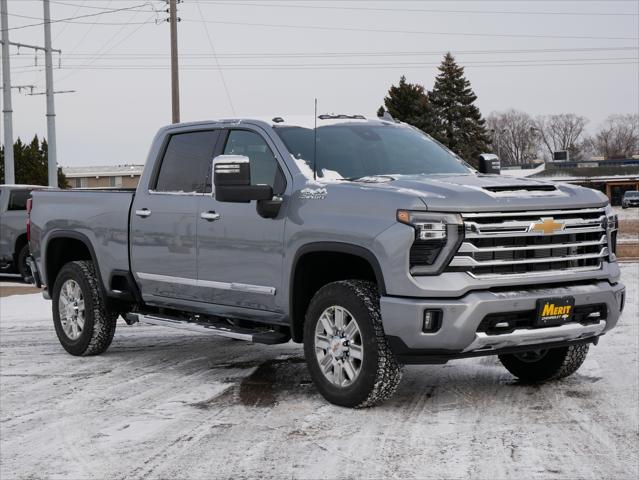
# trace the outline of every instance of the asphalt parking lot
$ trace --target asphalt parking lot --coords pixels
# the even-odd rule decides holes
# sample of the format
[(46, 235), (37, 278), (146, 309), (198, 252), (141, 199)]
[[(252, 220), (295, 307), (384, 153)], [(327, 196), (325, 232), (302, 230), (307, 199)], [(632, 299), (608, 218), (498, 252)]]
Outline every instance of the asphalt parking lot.
[(0, 304), (0, 477), (4, 480), (42, 478), (103, 479), (280, 478), (636, 478), (639, 473), (639, 356), (638, 263), (621, 264), (623, 280), (628, 286), (627, 305), (619, 326), (592, 348), (584, 365), (575, 375), (560, 382), (538, 386), (520, 384), (492, 357), (463, 360), (437, 366), (409, 366), (395, 398), (379, 407), (365, 410), (351, 410), (328, 405), (313, 388), (298, 345), (264, 346), (149, 326), (119, 324), (112, 347), (100, 357), (76, 358), (66, 354), (57, 342), (51, 320), (50, 304), (38, 294), (3, 295)]

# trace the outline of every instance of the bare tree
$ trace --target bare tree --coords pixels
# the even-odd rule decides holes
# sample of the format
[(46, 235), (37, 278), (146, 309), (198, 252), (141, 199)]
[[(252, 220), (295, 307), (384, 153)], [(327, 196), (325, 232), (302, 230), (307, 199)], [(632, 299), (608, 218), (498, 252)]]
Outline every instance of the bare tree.
[(487, 127), (491, 135), (493, 149), (502, 161), (502, 165), (520, 165), (528, 163), (537, 157), (539, 149), (539, 137), (538, 130), (535, 122), (531, 116), (524, 112), (512, 109), (504, 112), (493, 112), (487, 119)]
[(627, 158), (639, 153), (639, 114), (628, 114), (624, 115), (612, 115), (608, 117), (595, 135), (590, 140), (591, 145), (596, 155), (602, 156), (607, 159)]
[(552, 160), (553, 152), (565, 150), (569, 152), (571, 159), (580, 159), (582, 151), (582, 138), (588, 121), (585, 117), (572, 114), (560, 114), (536, 117), (536, 127), (538, 130), (541, 142), (546, 149), (548, 154), (547, 158)]

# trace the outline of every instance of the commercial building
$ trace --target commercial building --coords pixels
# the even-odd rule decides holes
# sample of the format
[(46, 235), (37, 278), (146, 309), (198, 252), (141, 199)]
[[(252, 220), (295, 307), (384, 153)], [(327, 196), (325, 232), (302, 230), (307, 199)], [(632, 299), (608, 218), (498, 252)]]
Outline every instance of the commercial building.
[(74, 188), (104, 188), (108, 187), (119, 188), (136, 188), (143, 170), (144, 165), (116, 165), (114, 166), (65, 167), (62, 170), (68, 181), (69, 187)]

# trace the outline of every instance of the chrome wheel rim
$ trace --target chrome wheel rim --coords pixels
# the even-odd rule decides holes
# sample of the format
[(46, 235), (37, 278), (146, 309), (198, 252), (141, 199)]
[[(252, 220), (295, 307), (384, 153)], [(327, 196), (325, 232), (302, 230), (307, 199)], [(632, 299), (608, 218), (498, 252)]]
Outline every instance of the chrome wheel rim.
[(542, 350), (535, 350), (526, 352), (516, 353), (514, 354), (516, 358), (525, 363), (533, 363), (537, 362), (546, 356), (548, 350), (544, 349)]
[(324, 310), (320, 316), (315, 329), (315, 340), (314, 344), (316, 356), (321, 372), (332, 384), (341, 387), (346, 387), (352, 384), (357, 378), (361, 371), (364, 353), (360, 328), (354, 316), (345, 308), (338, 306), (331, 306)]
[(67, 337), (72, 340), (78, 339), (83, 331), (85, 323), (85, 306), (82, 291), (79, 285), (75, 280), (69, 279), (63, 283), (60, 293), (58, 305), (58, 310), (61, 324), (64, 332)]

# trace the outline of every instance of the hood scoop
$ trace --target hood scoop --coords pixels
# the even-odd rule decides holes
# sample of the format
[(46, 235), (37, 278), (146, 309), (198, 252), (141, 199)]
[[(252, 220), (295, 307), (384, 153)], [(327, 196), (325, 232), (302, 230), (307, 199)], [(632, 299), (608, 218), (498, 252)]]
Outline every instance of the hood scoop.
[(546, 191), (557, 191), (556, 187), (553, 185), (518, 185), (503, 185), (501, 186), (493, 186), (483, 187), (484, 189), (494, 193), (517, 192), (527, 191), (531, 192)]
[(521, 198), (544, 197), (557, 197), (564, 196), (567, 194), (554, 185), (550, 184), (521, 184), (519, 185), (505, 185), (485, 186), (481, 188), (484, 192), (493, 197), (500, 198)]

